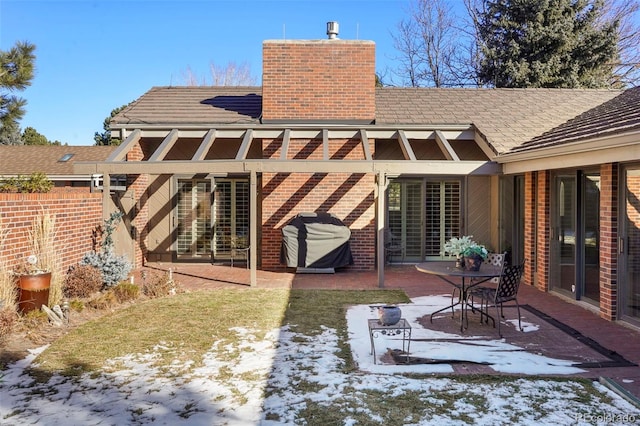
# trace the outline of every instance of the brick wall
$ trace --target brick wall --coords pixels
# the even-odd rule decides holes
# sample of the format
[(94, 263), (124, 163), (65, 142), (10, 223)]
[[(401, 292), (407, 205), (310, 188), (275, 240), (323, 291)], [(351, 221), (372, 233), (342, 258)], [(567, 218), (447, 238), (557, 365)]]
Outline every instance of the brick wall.
[(77, 263), (85, 253), (94, 249), (94, 232), (102, 223), (102, 193), (77, 193), (69, 192), (67, 193), (28, 194), (0, 194), (0, 215), (3, 227), (7, 234), (5, 243), (0, 249), (0, 258), (6, 262), (9, 269), (29, 255), (27, 242), (33, 219), (44, 209), (55, 217), (56, 243), (56, 249), (60, 255), (62, 268), (59, 272), (64, 273), (69, 266)]
[(600, 250), (599, 260), (600, 266), (600, 316), (609, 320), (615, 320), (617, 315), (616, 309), (618, 301), (617, 294), (617, 259), (618, 247), (617, 243), (618, 231), (617, 221), (618, 213), (618, 164), (605, 164), (601, 166), (600, 211), (600, 234), (599, 238)]
[[(281, 228), (300, 212), (325, 212), (332, 213), (344, 222), (351, 230), (351, 247), (354, 258), (353, 270), (372, 270), (375, 266), (375, 206), (374, 202), (375, 178), (374, 174), (338, 173), (266, 173), (262, 174), (262, 249), (261, 256), (263, 269), (272, 270), (284, 269), (286, 266), (280, 264)], [(291, 140), (287, 158), (310, 159), (322, 159), (322, 143), (316, 140)], [(333, 158), (351, 159), (362, 158), (362, 150), (357, 140), (331, 140), (329, 144), (329, 156)], [(280, 155), (280, 144), (272, 141), (263, 140), (264, 156), (276, 158)]]
[(375, 44), (370, 41), (340, 40), (268, 40), (263, 43), (262, 113), (264, 122), (272, 120), (303, 121), (373, 121), (375, 117)]

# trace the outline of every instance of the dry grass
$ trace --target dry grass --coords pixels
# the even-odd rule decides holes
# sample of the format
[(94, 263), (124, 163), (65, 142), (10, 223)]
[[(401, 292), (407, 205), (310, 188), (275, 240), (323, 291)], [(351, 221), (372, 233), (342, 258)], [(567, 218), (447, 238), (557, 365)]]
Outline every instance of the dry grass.
[(52, 272), (51, 283), (49, 293), (49, 307), (61, 303), (63, 296), (63, 285), (64, 277), (61, 272), (61, 258), (57, 242), (55, 225), (56, 221), (55, 217), (41, 208), (41, 211), (32, 222), (32, 226), (29, 232), (29, 243), (31, 247), (31, 254), (37, 256), (39, 268)]
[[(7, 268), (7, 264), (4, 258), (0, 257), (0, 310), (9, 310), (15, 312), (17, 307), (16, 301), (17, 299), (17, 292), (14, 278)], [(0, 247), (4, 245), (8, 230), (5, 228), (2, 216), (0, 214)]]
[[(68, 374), (99, 370), (106, 360), (132, 353), (143, 353), (160, 342), (170, 346), (179, 347), (194, 360), (201, 358), (215, 340), (224, 340), (233, 345), (239, 345), (241, 337), (233, 331), (234, 327), (245, 327), (253, 330), (266, 332), (285, 323), (294, 324), (295, 331), (313, 336), (322, 332), (324, 326), (342, 330), (344, 341), (341, 350), (346, 359), (351, 359), (346, 338), (346, 326), (345, 309), (349, 304), (370, 303), (397, 303), (409, 301), (402, 291), (349, 291), (221, 290), (213, 292), (194, 292), (136, 302), (136, 304), (81, 326), (55, 342), (38, 357), (38, 363), (47, 371), (62, 371)], [(99, 300), (107, 305), (116, 301)], [(94, 306), (98, 301), (94, 300), (88, 304)]]
[[(169, 374), (175, 374), (172, 366), (176, 359), (193, 361), (189, 368), (199, 367), (204, 354), (211, 350), (212, 342), (220, 342), (220, 347), (241, 347), (244, 337), (235, 331), (236, 327), (249, 328), (260, 338), (260, 333), (286, 324), (299, 333), (312, 339), (326, 327), (337, 330), (345, 382), (359, 382), (359, 373), (353, 371), (346, 327), (345, 311), (350, 304), (404, 303), (409, 300), (402, 291), (260, 290), (222, 290), (209, 292), (197, 292), (147, 300), (85, 324), (56, 341), (36, 359), (37, 368), (31, 371), (32, 376), (44, 380), (55, 372), (76, 376), (82, 373), (103, 371), (106, 360), (130, 354), (153, 352), (161, 358), (154, 360), (155, 366)], [(471, 423), (478, 419), (465, 413), (471, 412), (481, 414), (488, 412), (488, 400), (483, 393), (469, 392), (466, 387), (487, 389), (487, 394), (494, 389), (505, 389), (507, 395), (518, 393), (522, 384), (536, 379), (499, 376), (469, 376), (452, 378), (449, 386), (429, 392), (389, 389), (359, 389), (348, 385), (341, 389), (341, 396), (327, 404), (313, 398), (326, 386), (319, 382), (297, 379), (281, 386), (272, 386), (269, 392), (298, 394), (305, 405), (297, 413), (301, 424), (346, 424), (346, 418), (355, 424), (373, 424), (372, 418), (378, 415), (380, 424), (416, 423), (439, 416), (457, 424)], [(607, 399), (586, 379), (546, 379), (558, 383), (559, 390), (565, 382), (576, 389), (570, 393), (588, 408)], [(527, 401), (544, 416), (551, 415), (543, 405), (549, 401), (544, 394), (537, 392)], [(278, 422), (278, 414), (265, 412), (266, 418)], [(160, 343), (171, 350), (157, 352), (153, 349)], [(219, 372), (218, 381), (222, 383), (229, 379)], [(517, 422), (517, 418), (504, 417), (506, 422)], [(237, 357), (237, 352), (229, 351), (229, 357)], [(468, 408), (461, 410), (455, 405), (460, 403)], [(225, 357), (225, 352), (218, 352), (218, 356)]]

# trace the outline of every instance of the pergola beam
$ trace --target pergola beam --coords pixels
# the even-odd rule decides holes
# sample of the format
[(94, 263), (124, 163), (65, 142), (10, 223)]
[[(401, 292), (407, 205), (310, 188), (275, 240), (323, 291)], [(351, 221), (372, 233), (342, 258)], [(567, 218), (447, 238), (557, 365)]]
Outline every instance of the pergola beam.
[(367, 133), (368, 132), (364, 129), (360, 129), (359, 133), (364, 155), (365, 160), (368, 161), (372, 161), (372, 156), (370, 148)]
[(165, 157), (170, 150), (178, 139), (179, 132), (177, 129), (173, 129), (165, 138), (159, 147), (155, 151), (153, 155), (149, 159), (149, 161), (159, 161), (165, 158)]
[[(132, 148), (140, 139), (142, 133), (140, 129), (135, 129), (121, 144), (107, 159), (108, 162), (113, 161), (121, 161), (125, 159), (126, 155)], [(124, 133), (124, 129), (122, 132)]]
[(327, 130), (326, 128), (322, 130), (322, 135), (323, 155), (323, 160), (327, 161), (328, 159), (329, 161), (329, 135), (328, 128)]
[(242, 160), (246, 159), (253, 139), (253, 129), (247, 129), (243, 138), (243, 140), (236, 156), (236, 160)]
[(283, 140), (281, 148), (280, 159), (282, 160), (286, 160), (287, 158), (290, 141), (291, 131), (290, 129), (285, 129), (282, 138)]
[(456, 152), (455, 152), (447, 139), (441, 131), (437, 130), (435, 132), (435, 138), (436, 142), (447, 160), (456, 161), (460, 161), (460, 159)]
[(397, 133), (398, 140), (405, 159), (412, 161), (416, 161), (415, 155), (405, 134), (403, 130), (398, 130)]
[(203, 140), (198, 149), (192, 158), (193, 161), (201, 161), (205, 159), (206, 155), (210, 149), (216, 137), (216, 129), (210, 129), (206, 134), (203, 139)]
[(207, 160), (203, 161), (179, 160), (166, 160), (155, 162), (142, 161), (132, 162), (75, 162), (74, 171), (81, 174), (100, 174), (104, 173), (117, 174), (207, 174), (214, 170), (218, 173), (228, 173), (243, 174), (251, 171), (262, 172), (287, 173), (342, 173), (346, 171), (350, 173), (373, 173), (384, 172), (395, 176), (406, 175), (491, 175), (500, 174), (500, 167), (496, 162), (477, 161), (418, 160), (414, 161), (398, 160), (371, 161), (357, 160), (275, 160), (271, 159), (259, 160), (247, 160), (241, 161), (231, 159), (227, 160)]

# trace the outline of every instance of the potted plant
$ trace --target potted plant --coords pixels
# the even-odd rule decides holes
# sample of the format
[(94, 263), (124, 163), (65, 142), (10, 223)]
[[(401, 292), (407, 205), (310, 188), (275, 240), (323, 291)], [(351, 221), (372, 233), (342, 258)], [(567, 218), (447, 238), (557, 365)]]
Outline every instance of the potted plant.
[(472, 239), (472, 235), (457, 237), (452, 237), (450, 240), (446, 241), (443, 247), (443, 254), (448, 254), (456, 257), (457, 259), (456, 265), (459, 267), (464, 267), (471, 270), (479, 270), (481, 264), (488, 256), (488, 252), (484, 245), (479, 244)]
[(34, 218), (29, 234), (29, 240), (28, 255), (18, 263), (13, 272), (16, 277), (18, 292), (18, 310), (22, 313), (37, 309), (41, 309), (42, 305), (48, 305), (52, 286), (52, 274), (58, 267), (59, 260), (55, 248), (55, 218), (43, 210), (39, 215)]
[(468, 270), (477, 271), (481, 268), (480, 267), (484, 260), (486, 260), (488, 256), (488, 252), (486, 248), (482, 245), (476, 244), (472, 244), (466, 248), (463, 252), (463, 256), (465, 260), (465, 266)]
[(13, 271), (17, 278), (18, 296), (18, 308), (19, 312), (24, 313), (34, 310), (41, 309), (42, 305), (48, 304), (50, 286), (51, 282), (51, 271), (42, 268), (39, 261), (38, 257), (34, 255), (30, 255)]

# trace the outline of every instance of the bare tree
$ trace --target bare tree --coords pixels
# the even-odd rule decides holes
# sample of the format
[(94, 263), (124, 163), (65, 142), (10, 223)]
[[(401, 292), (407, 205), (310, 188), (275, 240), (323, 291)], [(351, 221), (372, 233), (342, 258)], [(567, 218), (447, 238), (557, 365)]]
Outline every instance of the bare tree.
[(637, 0), (613, 0), (604, 3), (603, 8), (604, 12), (601, 18), (602, 24), (613, 21), (619, 22), (618, 33), (618, 62), (614, 65), (615, 69), (614, 73), (616, 81), (612, 81), (612, 86), (636, 86), (640, 84), (640, 2)]
[(251, 71), (249, 65), (245, 63), (238, 65), (234, 62), (230, 62), (225, 66), (219, 66), (214, 63), (210, 63), (209, 68), (209, 80), (206, 76), (202, 77), (198, 77), (193, 70), (189, 67), (184, 71), (182, 77), (185, 85), (190, 86), (204, 86), (208, 85), (217, 86), (251, 86), (256, 85), (256, 78), (251, 75)]
[[(479, 36), (480, 21), (479, 17), (485, 13), (490, 0), (463, 0), (466, 11), (466, 16), (456, 16), (451, 6), (456, 0), (412, 0), (406, 19), (397, 24), (397, 31), (392, 35), (398, 56), (394, 58), (399, 65), (393, 72), (395, 78), (390, 79), (390, 84), (416, 87), (421, 86), (479, 86), (483, 84), (478, 77), (479, 64), (481, 63), (482, 40)], [(640, 0), (587, 0), (601, 5), (604, 12), (600, 18), (602, 26), (618, 21), (618, 57), (614, 67), (614, 81), (611, 81), (611, 87), (640, 86)]]
[(453, 49), (452, 39), (453, 23), (451, 16), (451, 7), (443, 0), (418, 0), (410, 5), (408, 18), (400, 22), (397, 27), (398, 33), (393, 36), (395, 48), (400, 52), (400, 66), (397, 73), (403, 80), (404, 84), (416, 87), (425, 85), (439, 87), (447, 85), (450, 79), (447, 72)]
[(410, 5), (409, 17), (397, 24), (397, 33), (393, 36), (394, 46), (399, 53), (397, 60), (401, 63), (395, 73), (401, 80), (401, 85), (442, 87), (475, 84), (473, 62), (475, 47), (475, 40), (473, 28), (469, 31), (467, 22), (454, 14), (450, 0), (416, 0)]

